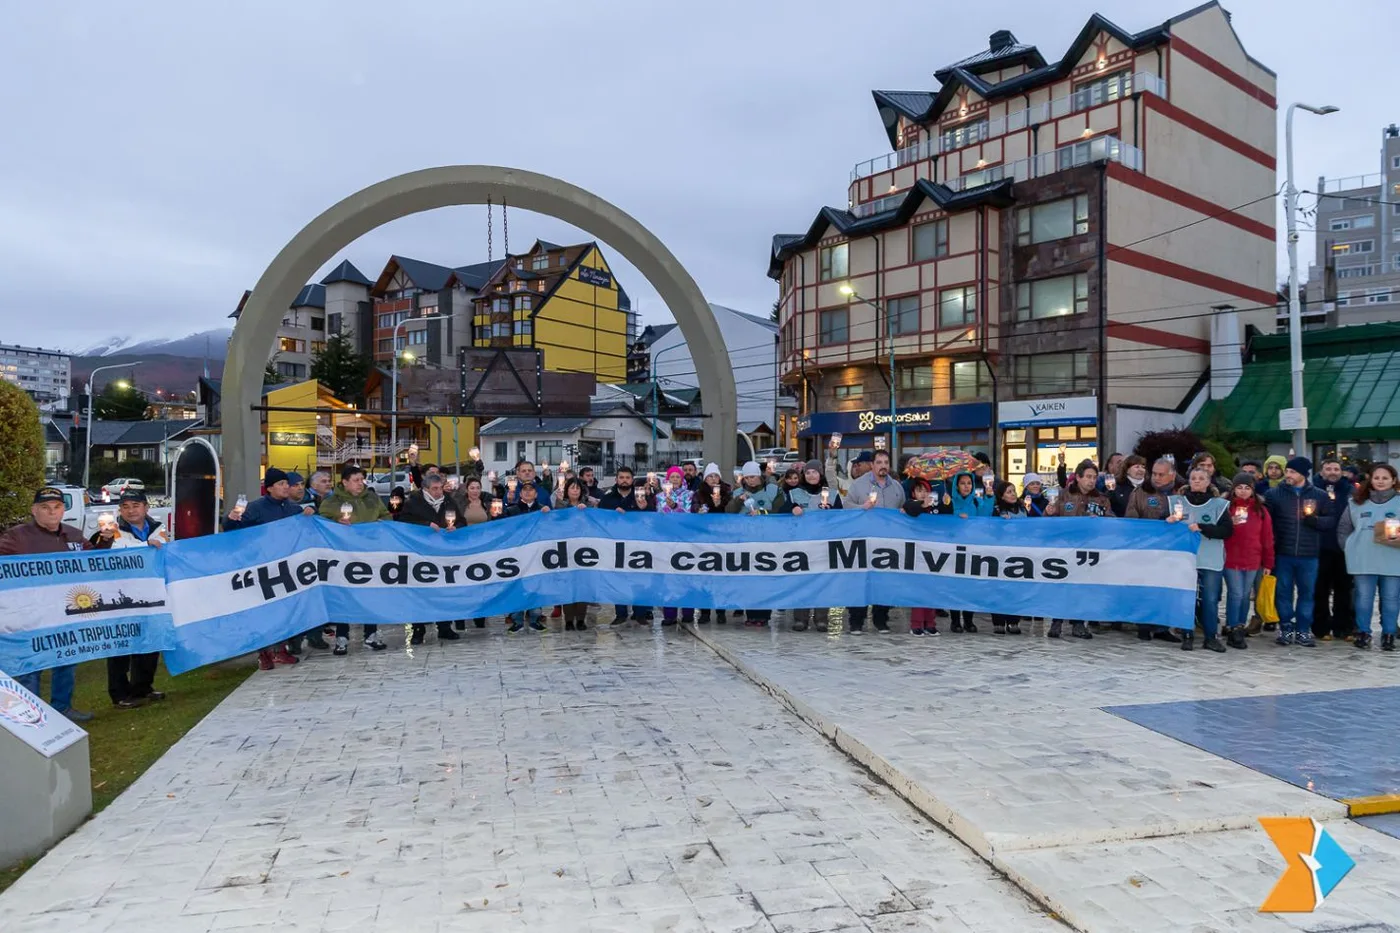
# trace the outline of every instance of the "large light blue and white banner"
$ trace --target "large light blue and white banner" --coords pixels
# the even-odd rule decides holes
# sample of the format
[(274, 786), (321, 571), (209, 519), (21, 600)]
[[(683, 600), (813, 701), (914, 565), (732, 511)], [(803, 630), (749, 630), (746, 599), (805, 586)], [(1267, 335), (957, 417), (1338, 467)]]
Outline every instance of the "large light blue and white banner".
[(348, 527), (306, 516), (233, 533), (174, 543), (165, 549), (167, 588), (178, 643), (165, 662), (176, 673), (265, 646), (330, 621), (384, 624), (460, 619), (578, 601), (701, 608), (789, 608), (869, 605), (942, 607), (1015, 615), (1151, 623), (1185, 628), (1193, 625), (1198, 535), (1175, 523), (1099, 519), (1007, 520), (909, 516), (889, 511), (831, 511), (794, 517), (630, 514), (569, 509), (444, 532), (388, 522)]
[(0, 557), (0, 669), (12, 676), (104, 657), (168, 650), (175, 645), (171, 616), (167, 604), (162, 551), (154, 548), (134, 548)]

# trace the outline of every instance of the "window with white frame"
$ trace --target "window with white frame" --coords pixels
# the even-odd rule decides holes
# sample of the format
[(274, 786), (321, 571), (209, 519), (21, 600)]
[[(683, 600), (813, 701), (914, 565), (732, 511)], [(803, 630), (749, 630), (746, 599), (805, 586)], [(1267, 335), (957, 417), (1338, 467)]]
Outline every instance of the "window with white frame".
[(557, 464), (563, 457), (563, 440), (552, 439), (535, 442), (536, 464)]
[(977, 303), (977, 293), (976, 286), (970, 285), (944, 289), (939, 292), (939, 328), (961, 327), (974, 323), (976, 319)]
[(914, 334), (920, 331), (920, 299), (918, 295), (890, 299), (887, 303), (887, 312), (890, 317), (890, 326), (893, 333), (899, 335)]
[(1071, 198), (1067, 198), (1019, 209), (1017, 213), (1017, 245), (1036, 244), (1088, 233), (1088, 195), (1079, 195)]
[(1088, 278), (1085, 272), (1073, 275), (1056, 277), (1017, 284), (1017, 293), (1016, 321), (1042, 320), (1082, 313), (1088, 311)]
[(848, 276), (848, 244), (842, 244), (823, 248), (819, 251), (820, 269), (820, 281), (828, 281), (844, 279)]
[(940, 151), (947, 151), (960, 148), (977, 143), (989, 136), (989, 126), (988, 121), (982, 120), (962, 124), (944, 131), (940, 138)]
[(944, 219), (916, 225), (914, 229), (913, 250), (913, 259), (917, 262), (927, 261), (949, 255), (949, 238), (948, 221)]
[(493, 460), (497, 462), (502, 462), (506, 461), (509, 455), (508, 450), (508, 442), (504, 441), (496, 441), (493, 446)]
[(1355, 265), (1351, 266), (1338, 267), (1336, 271), (1339, 279), (1368, 277), (1376, 273), (1376, 268), (1372, 265)]
[(1375, 221), (1374, 215), (1367, 215), (1343, 218), (1335, 218), (1329, 221), (1329, 231), (1343, 231), (1353, 229), (1362, 229), (1374, 227)]
[(820, 345), (843, 343), (848, 342), (848, 308), (829, 309), (820, 311), (818, 341)]
[(1390, 303), (1391, 299), (1391, 290), (1387, 288), (1368, 291), (1365, 300), (1367, 304), (1383, 304)]
[(542, 270), (548, 268), (549, 264), (549, 256), (545, 253), (541, 253), (534, 256), (531, 264), (532, 270)]
[(1130, 71), (1125, 70), (1079, 85), (1073, 92), (1073, 110), (1081, 110), (1129, 97), (1132, 92), (1132, 75)]

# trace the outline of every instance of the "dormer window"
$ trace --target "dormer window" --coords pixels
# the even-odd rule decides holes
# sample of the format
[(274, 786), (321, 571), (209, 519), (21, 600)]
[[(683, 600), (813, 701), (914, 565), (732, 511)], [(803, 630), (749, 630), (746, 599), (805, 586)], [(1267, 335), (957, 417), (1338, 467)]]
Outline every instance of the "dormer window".
[(532, 270), (538, 271), (545, 269), (549, 266), (549, 258), (548, 254), (543, 252), (534, 256), (532, 260)]

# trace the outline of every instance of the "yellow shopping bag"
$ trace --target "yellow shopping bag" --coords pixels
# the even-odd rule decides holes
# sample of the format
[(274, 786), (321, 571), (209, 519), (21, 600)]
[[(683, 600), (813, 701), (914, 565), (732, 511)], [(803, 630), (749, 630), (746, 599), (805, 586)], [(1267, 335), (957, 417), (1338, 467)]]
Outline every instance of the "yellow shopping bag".
[(1279, 619), (1276, 606), (1276, 577), (1268, 571), (1264, 571), (1260, 580), (1255, 601), (1255, 610), (1260, 619), (1265, 623), (1277, 623)]

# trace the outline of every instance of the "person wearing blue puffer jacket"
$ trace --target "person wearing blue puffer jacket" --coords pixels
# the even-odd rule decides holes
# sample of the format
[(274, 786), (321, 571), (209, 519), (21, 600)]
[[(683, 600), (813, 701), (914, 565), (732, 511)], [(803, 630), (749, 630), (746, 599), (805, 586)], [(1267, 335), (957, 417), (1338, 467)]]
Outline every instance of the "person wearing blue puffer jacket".
[(1312, 626), (1315, 604), (1315, 589), (1322, 535), (1335, 535), (1337, 526), (1334, 504), (1323, 491), (1307, 482), (1313, 464), (1308, 458), (1299, 456), (1286, 461), (1283, 481), (1265, 495), (1265, 504), (1273, 521), (1275, 540), (1276, 606), (1279, 618), (1279, 634), (1275, 644), (1314, 647), (1315, 641)]
[[(948, 487), (942, 511), (960, 518), (989, 517), (993, 516), (993, 497), (986, 494), (975, 476), (969, 472), (958, 472), (952, 479)], [(950, 609), (950, 631), (954, 633), (974, 633), (978, 631), (972, 611)]]

